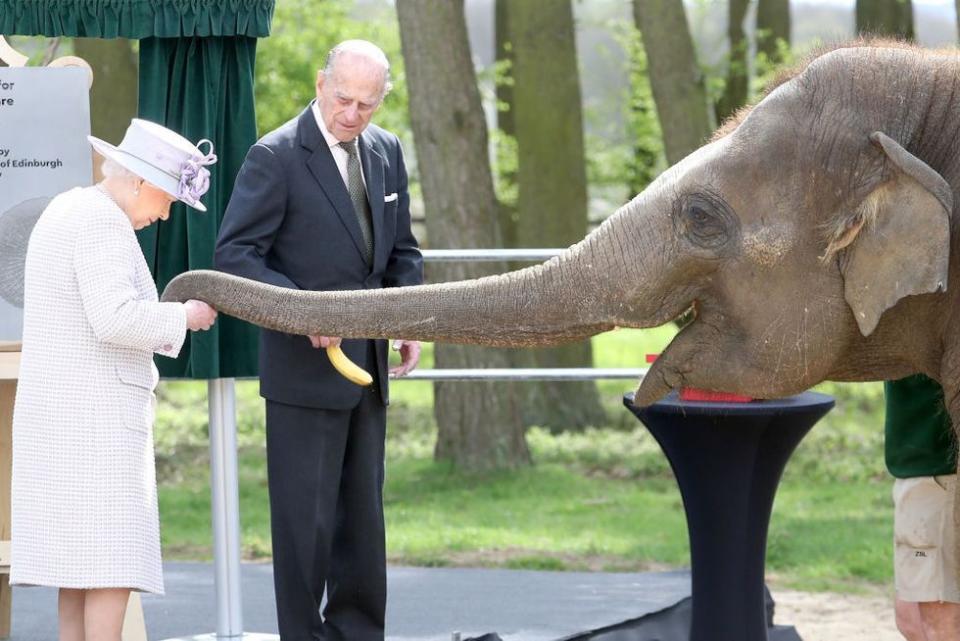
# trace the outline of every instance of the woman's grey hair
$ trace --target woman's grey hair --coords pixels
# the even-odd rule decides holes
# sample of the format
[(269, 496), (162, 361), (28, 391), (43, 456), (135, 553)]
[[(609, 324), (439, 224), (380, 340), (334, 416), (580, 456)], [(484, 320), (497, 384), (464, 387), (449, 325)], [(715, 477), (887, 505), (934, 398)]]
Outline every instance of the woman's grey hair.
[(113, 160), (108, 158), (105, 158), (101, 166), (101, 173), (106, 177), (114, 177), (139, 179), (140, 177)]
[(382, 66), (384, 78), (383, 90), (381, 100), (390, 92), (393, 86), (390, 77), (390, 64), (384, 52), (376, 45), (369, 41), (356, 39), (343, 41), (335, 46), (328, 52), (323, 71), (324, 75), (328, 77), (332, 74), (337, 59), (341, 53), (348, 52), (362, 56), (373, 62)]

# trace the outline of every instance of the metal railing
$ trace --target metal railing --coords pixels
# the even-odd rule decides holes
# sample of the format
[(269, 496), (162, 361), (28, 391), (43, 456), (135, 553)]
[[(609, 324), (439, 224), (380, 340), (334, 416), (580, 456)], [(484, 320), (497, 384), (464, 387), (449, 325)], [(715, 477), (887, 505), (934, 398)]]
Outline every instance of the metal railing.
[(486, 262), (509, 261), (542, 261), (553, 257), (565, 250), (559, 249), (531, 249), (450, 249), (422, 250), (425, 262)]
[[(647, 368), (511, 368), (451, 369), (417, 369), (397, 381), (410, 380), (463, 381), (493, 380), (504, 381), (575, 381), (609, 379), (638, 379), (646, 374)], [(565, 250), (556, 248), (538, 249), (427, 249), (422, 251), (425, 262), (487, 262), (510, 261), (545, 261), (555, 256)]]
[(514, 381), (553, 381), (637, 379), (645, 375), (648, 369), (643, 368), (499, 368), (461, 369), (448, 368), (444, 369), (416, 369), (400, 379), (391, 379), (394, 381), (415, 380), (462, 381), (491, 380)]

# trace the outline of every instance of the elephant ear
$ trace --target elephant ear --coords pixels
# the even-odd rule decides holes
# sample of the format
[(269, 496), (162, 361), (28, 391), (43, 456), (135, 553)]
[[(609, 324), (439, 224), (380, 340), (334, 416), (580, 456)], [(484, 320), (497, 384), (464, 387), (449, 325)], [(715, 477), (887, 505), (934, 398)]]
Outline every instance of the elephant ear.
[(828, 257), (849, 245), (840, 263), (845, 285), (845, 299), (852, 310), (862, 334), (867, 337), (874, 331), (882, 314), (906, 296), (946, 290), (949, 263), (952, 192), (946, 181), (932, 168), (881, 132), (874, 132), (869, 138), (885, 155), (883, 178), (867, 195), (852, 217), (837, 230), (827, 250)]

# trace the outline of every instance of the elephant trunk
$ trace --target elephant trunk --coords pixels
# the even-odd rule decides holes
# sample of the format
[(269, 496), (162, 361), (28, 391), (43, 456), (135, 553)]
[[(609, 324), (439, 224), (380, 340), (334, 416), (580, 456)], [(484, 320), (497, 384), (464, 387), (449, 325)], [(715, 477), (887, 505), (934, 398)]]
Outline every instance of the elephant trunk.
[(325, 335), (352, 338), (394, 338), (506, 347), (549, 345), (572, 341), (611, 329), (614, 325), (595, 294), (598, 288), (581, 262), (570, 257), (582, 252), (576, 246), (544, 264), (517, 271), (473, 280), (408, 287), (349, 291), (307, 291), (282, 288), (214, 271), (200, 270), (184, 273), (170, 282), (163, 294), (163, 301), (203, 300), (224, 313), (272, 330), (301, 335)]
[(282, 288), (214, 271), (193, 271), (182, 274), (169, 283), (162, 297), (166, 301), (203, 300), (224, 313), (270, 329), (292, 334), (339, 336), (349, 338), (390, 338), (505, 347), (549, 346), (581, 339), (617, 327), (647, 327), (660, 325), (677, 316), (691, 301), (667, 290), (670, 256), (663, 250), (671, 230), (669, 217), (654, 211), (645, 216), (646, 200), (643, 194), (616, 213), (585, 239), (543, 264), (508, 273), (476, 279), (410, 287), (347, 291), (307, 291)]

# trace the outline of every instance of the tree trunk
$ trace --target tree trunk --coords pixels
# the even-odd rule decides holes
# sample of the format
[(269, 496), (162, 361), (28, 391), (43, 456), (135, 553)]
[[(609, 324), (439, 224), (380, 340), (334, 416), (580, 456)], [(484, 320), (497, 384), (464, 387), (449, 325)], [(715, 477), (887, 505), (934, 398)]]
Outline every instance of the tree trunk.
[(647, 60), (648, 74), (659, 120), (667, 161), (672, 165), (702, 145), (711, 132), (710, 115), (704, 80), (689, 29), (683, 4), (674, 0), (633, 0), (634, 20), (641, 33)]
[(771, 64), (778, 64), (782, 62), (780, 41), (789, 46), (791, 41), (791, 21), (789, 0), (759, 0), (757, 11), (757, 47), (758, 53), (764, 53)]
[[(497, 110), (497, 127), (500, 133), (501, 139), (496, 160), (497, 178), (500, 182), (500, 193), (515, 194), (516, 182), (515, 153), (511, 153), (515, 143), (515, 128), (513, 118), (513, 58), (509, 32), (509, 0), (495, 0), (495, 42), (498, 73), (496, 88)], [(515, 196), (508, 199), (500, 198), (499, 213), (500, 228), (505, 247), (516, 247), (516, 207)], [(505, 156), (504, 151), (509, 148), (511, 152)]]
[[(577, 63), (572, 6), (569, 0), (515, 0), (509, 4), (509, 27), (513, 56), (513, 118), (518, 149), (518, 208), (517, 243), (523, 247), (566, 247), (582, 239), (588, 229), (587, 194), (580, 86)], [(595, 382), (550, 382), (530, 384), (538, 393), (538, 403), (525, 402), (526, 416), (533, 422), (552, 429), (578, 428), (605, 423), (605, 418)], [(592, 367), (592, 349), (588, 341), (563, 347), (539, 350), (533, 355), (539, 367)]]
[(120, 38), (116, 39), (76, 38), (73, 42), (75, 55), (87, 61), (93, 70), (94, 80), (90, 94), (91, 134), (114, 144), (120, 142), (131, 120), (137, 114), (138, 86), (137, 61), (129, 40)]
[(717, 120), (721, 123), (734, 113), (746, 103), (748, 96), (749, 84), (749, 75), (748, 54), (749, 44), (743, 25), (749, 5), (749, 0), (729, 0), (728, 9), (728, 25), (729, 61), (724, 92), (717, 105)]
[[(955, 0), (956, 19), (958, 30), (958, 36), (960, 36), (960, 0)], [(960, 492), (960, 489), (957, 490)]]
[[(467, 37), (463, 1), (399, 0), (396, 7), (401, 31), (401, 42), (409, 88), (410, 111), (426, 213), (427, 232), (432, 245), (439, 247), (487, 248), (500, 246), (497, 218), (497, 205), (487, 153), (488, 136)], [(450, 461), (464, 468), (477, 471), (518, 466), (531, 463), (516, 397), (509, 383), (482, 382), (478, 383), (435, 383), (435, 414), (439, 429), (435, 458)], [(508, 367), (508, 357), (504, 351), (457, 345), (436, 344), (435, 357), (438, 367)], [(462, 280), (504, 271), (504, 264), (460, 263), (431, 266), (431, 276), (438, 280)]]
[(914, 31), (912, 5), (911, 0), (856, 0), (856, 29), (859, 34), (876, 34), (895, 37), (907, 40), (913, 40), (915, 36)]
[[(510, 248), (522, 247), (518, 242), (516, 129), (514, 121), (514, 60), (509, 23), (510, 5), (513, 0), (495, 0), (495, 47), (498, 70), (498, 80), (496, 88), (497, 110), (497, 122), (500, 138), (497, 148), (496, 166), (499, 183), (499, 220), (503, 247)], [(525, 427), (537, 424), (537, 416), (542, 405), (540, 389), (536, 384), (522, 383), (517, 386), (516, 394), (522, 410), (521, 415)], [(534, 351), (518, 349), (507, 352), (511, 367), (527, 369), (538, 367)], [(530, 264), (525, 262), (511, 262), (508, 267), (512, 270), (520, 269)]]

